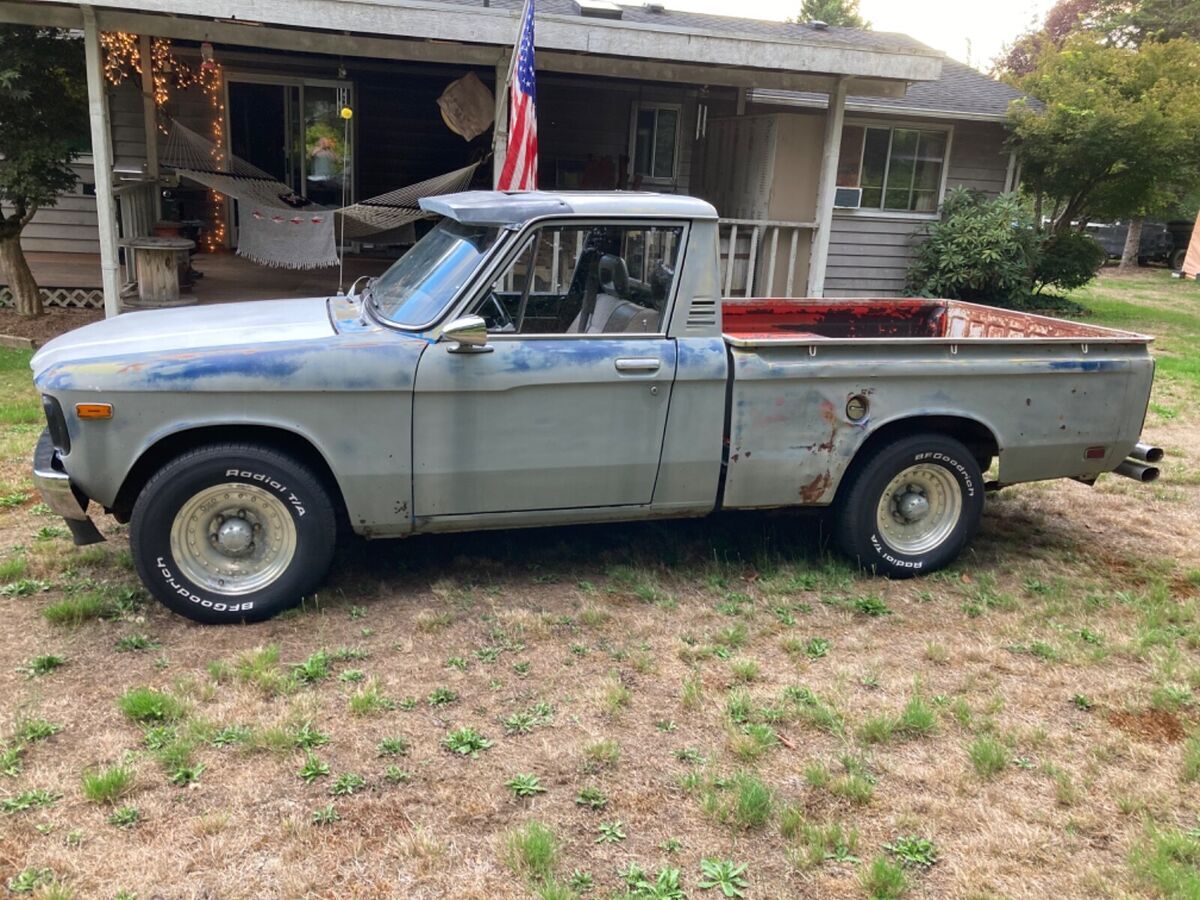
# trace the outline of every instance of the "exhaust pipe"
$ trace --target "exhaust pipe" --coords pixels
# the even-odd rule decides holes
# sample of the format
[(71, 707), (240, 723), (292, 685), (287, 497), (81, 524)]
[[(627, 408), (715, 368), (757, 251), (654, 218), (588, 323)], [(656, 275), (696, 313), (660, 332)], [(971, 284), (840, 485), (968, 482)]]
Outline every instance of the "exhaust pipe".
[(1134, 447), (1129, 455), (1133, 459), (1153, 464), (1158, 463), (1164, 458), (1164, 451), (1162, 448), (1139, 442)]
[(1113, 473), (1144, 483), (1154, 482), (1160, 475), (1159, 468), (1141, 463), (1128, 458), (1115, 469)]

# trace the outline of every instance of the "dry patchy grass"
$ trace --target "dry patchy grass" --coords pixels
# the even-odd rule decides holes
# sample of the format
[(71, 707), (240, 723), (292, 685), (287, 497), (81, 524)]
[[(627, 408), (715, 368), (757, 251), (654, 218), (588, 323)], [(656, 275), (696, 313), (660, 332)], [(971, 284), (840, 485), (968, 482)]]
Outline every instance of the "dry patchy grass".
[[(893, 584), (864, 578), (820, 553), (820, 522), (791, 515), (726, 516), (706, 521), (423, 538), (343, 549), (331, 584), (301, 610), (260, 626), (198, 627), (145, 602), (131, 573), (123, 528), (109, 525), (103, 547), (73, 550), (32, 496), (24, 471), (36, 428), (22, 423), (28, 397), (9, 401), (18, 422), (0, 428), (0, 478), (13, 502), (0, 504), (2, 608), (0, 704), (0, 877), (57, 879), (83, 897), (139, 896), (522, 897), (620, 896), (640, 881), (667, 889), (675, 877), (689, 896), (720, 896), (720, 877), (750, 897), (864, 896), (869, 891), (939, 897), (1184, 896), (1197, 885), (1195, 793), (1200, 765), (1200, 415), (1193, 411), (1200, 389), (1181, 375), (1159, 383), (1147, 435), (1172, 450), (1161, 484), (1149, 490), (1106, 477), (1095, 491), (1073, 483), (1024, 486), (992, 498), (976, 545), (950, 572)], [(95, 615), (44, 613), (81, 596)]]

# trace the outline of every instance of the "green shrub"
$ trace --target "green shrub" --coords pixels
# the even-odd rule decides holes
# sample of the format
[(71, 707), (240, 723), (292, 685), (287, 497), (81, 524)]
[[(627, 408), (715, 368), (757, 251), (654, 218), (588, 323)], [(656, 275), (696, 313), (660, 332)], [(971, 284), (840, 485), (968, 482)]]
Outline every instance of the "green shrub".
[(1051, 235), (1042, 242), (1039, 257), (1036, 261), (1033, 272), (1034, 294), (1040, 294), (1048, 289), (1064, 291), (1070, 291), (1083, 286), (1092, 280), (1106, 260), (1106, 252), (1089, 234), (1073, 231)]
[(1072, 290), (1089, 282), (1104, 261), (1105, 253), (1090, 236), (1077, 232), (1050, 234), (1037, 228), (1032, 216), (1013, 193), (991, 197), (959, 187), (946, 194), (939, 220), (928, 227), (926, 239), (918, 245), (907, 278), (908, 291), (924, 296), (964, 300), (1006, 307), (1045, 306), (1047, 301), (1040, 298)]

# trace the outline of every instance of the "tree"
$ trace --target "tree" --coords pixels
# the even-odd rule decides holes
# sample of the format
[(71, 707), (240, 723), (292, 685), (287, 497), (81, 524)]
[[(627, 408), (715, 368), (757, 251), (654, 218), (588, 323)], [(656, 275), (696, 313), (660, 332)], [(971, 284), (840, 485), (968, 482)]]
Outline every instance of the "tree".
[(859, 0), (803, 0), (796, 22), (820, 21), (830, 25), (864, 29), (870, 29), (870, 23), (863, 19), (859, 12)]
[(5, 25), (0, 27), (0, 272), (4, 272), (20, 315), (37, 316), (43, 312), (40, 292), (19, 243), (22, 231), (40, 208), (54, 205), (58, 195), (74, 186), (77, 179), (70, 165), (77, 155), (70, 138), (83, 132), (86, 122), (86, 92), (81, 42), (58, 29)]
[(994, 73), (1014, 80), (1028, 76), (1035, 70), (1043, 54), (1060, 49), (1069, 37), (1088, 29), (1109, 0), (1058, 0), (1047, 14), (1040, 28), (1030, 30), (1016, 39), (995, 62), (993, 66)]
[(1043, 57), (1035, 71), (1020, 82), (1023, 89), (1045, 104), (1043, 109), (1018, 101), (1010, 114), (1011, 142), (1021, 158), (1023, 184), (1037, 197), (1049, 199), (1054, 232), (1063, 232), (1093, 216), (1106, 219), (1136, 217), (1164, 206), (1200, 179), (1200, 44), (1186, 39), (1147, 44), (1139, 50), (1096, 42), (1082, 33), (1067, 40), (1062, 49)]

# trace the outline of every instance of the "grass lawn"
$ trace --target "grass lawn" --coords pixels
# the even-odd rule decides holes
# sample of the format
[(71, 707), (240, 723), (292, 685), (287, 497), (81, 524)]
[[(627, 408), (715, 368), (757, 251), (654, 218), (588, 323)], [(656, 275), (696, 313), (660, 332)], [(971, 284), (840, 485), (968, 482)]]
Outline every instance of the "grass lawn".
[(102, 522), (109, 543), (79, 550), (32, 492), (26, 470), (40, 415), (20, 352), (0, 350), (0, 693), (0, 885), (49, 897), (453, 897), (457, 898), (1200, 897), (1200, 286), (1153, 273), (1105, 278), (1076, 295), (1097, 322), (1158, 334), (1159, 377), (1145, 433), (1170, 451), (1163, 478), (1151, 487), (1107, 476), (1094, 489), (1075, 483), (1024, 485), (991, 498), (976, 546), (952, 570), (907, 583), (867, 579), (820, 552), (819, 522), (797, 515), (734, 515), (709, 520), (436, 537), (346, 547), (328, 587), (301, 609), (262, 626), (198, 627), (149, 603), (131, 570), (124, 527)]

